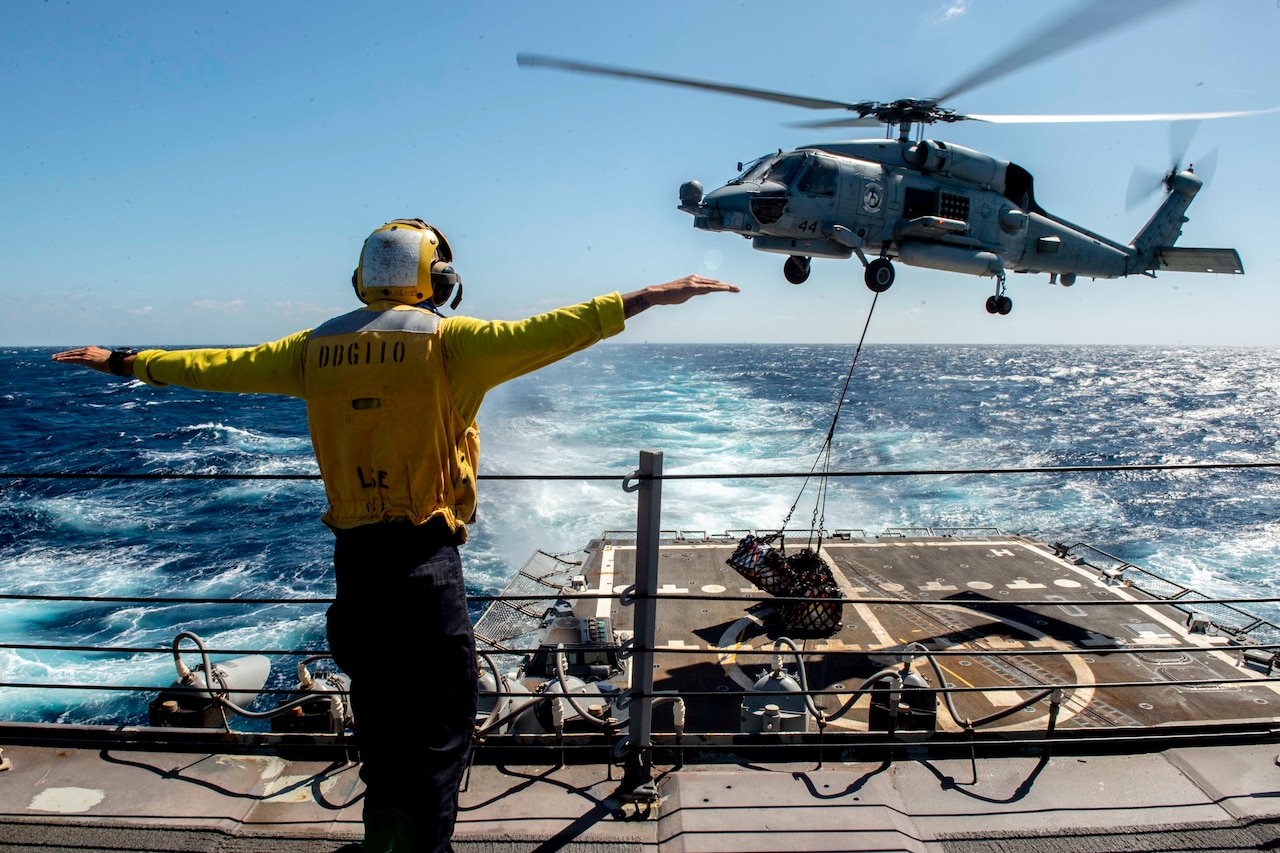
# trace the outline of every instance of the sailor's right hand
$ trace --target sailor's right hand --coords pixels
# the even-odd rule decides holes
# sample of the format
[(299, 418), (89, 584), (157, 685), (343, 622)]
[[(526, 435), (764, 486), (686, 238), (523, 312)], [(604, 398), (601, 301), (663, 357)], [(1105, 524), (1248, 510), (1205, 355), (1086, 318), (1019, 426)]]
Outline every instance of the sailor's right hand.
[(61, 363), (83, 366), (106, 374), (110, 374), (109, 361), (111, 350), (95, 346), (88, 346), (60, 352), (53, 354), (52, 360)]

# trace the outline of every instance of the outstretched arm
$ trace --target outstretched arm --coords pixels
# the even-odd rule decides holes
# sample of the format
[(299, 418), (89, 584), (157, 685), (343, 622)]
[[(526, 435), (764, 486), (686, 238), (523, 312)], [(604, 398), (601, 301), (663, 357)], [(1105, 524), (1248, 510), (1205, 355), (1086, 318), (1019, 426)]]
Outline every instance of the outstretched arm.
[(52, 357), (55, 362), (86, 367), (100, 372), (137, 378), (156, 387), (171, 385), (200, 390), (245, 393), (272, 393), (304, 398), (303, 361), (309, 331), (302, 331), (280, 340), (251, 347), (170, 350), (144, 349), (134, 357), (132, 350), (112, 351), (97, 346), (88, 346), (56, 353)]
[(630, 318), (655, 305), (670, 305), (681, 304), (696, 296), (716, 292), (740, 292), (737, 286), (700, 276), (692, 275), (664, 284), (652, 286), (622, 296), (624, 316)]
[[(56, 353), (52, 357), (53, 361), (63, 363), (79, 365), (107, 374), (111, 373), (109, 360), (112, 351), (94, 345)], [(133, 368), (135, 356), (129, 354), (119, 361), (123, 376), (134, 376)]]

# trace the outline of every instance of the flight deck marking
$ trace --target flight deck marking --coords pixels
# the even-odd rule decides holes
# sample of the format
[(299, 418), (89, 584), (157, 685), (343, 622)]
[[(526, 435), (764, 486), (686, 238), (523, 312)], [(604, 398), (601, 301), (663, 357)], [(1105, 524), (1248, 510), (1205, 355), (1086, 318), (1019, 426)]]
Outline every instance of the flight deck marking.
[[(1235, 657), (1223, 650), (1214, 647), (1218, 644), (1211, 642), (1207, 635), (1193, 635), (1185, 633), (1185, 625), (1162, 614), (1155, 607), (1145, 603), (1122, 588), (1108, 586), (1106, 590), (1125, 600), (1135, 603), (1135, 608), (1174, 631), (1189, 645), (1213, 650), (1210, 655), (1235, 670), (1239, 669)], [(1107, 638), (1100, 634), (1090, 632), (1090, 639), (1085, 641), (1082, 645), (1124, 645), (1126, 641)], [(1244, 668), (1244, 672), (1263, 681), (1263, 685), (1274, 692), (1280, 695), (1280, 685), (1262, 674)], [(1077, 565), (1061, 561), (1063, 565), (1094, 581), (1097, 586), (1106, 586), (1102, 582), (1087, 570)], [(1106, 640), (1105, 643), (1091, 642), (1095, 637)]]
[(65, 814), (86, 813), (105, 799), (106, 793), (102, 790), (77, 787), (46, 788), (35, 796), (28, 807), (28, 810)]
[(610, 615), (613, 601), (609, 596), (611, 592), (615, 594), (622, 592), (613, 585), (614, 573), (614, 547), (606, 545), (601, 553), (601, 562), (599, 587), (597, 592), (603, 596), (596, 601), (596, 618), (606, 618)]
[[(1081, 607), (1074, 605), (1059, 604), (1058, 609), (1063, 612), (1066, 616), (1074, 618), (1081, 618), (1087, 616), (1086, 611)], [(1045, 601), (1065, 601), (1065, 597), (1058, 595), (1045, 595)]]
[(1081, 643), (1081, 645), (1093, 647), (1110, 646), (1118, 645), (1118, 641), (1114, 638), (1095, 631), (1089, 630), (1086, 637)]
[[(1017, 704), (1023, 700), (1016, 690), (1001, 690), (997, 691), (982, 691), (981, 695), (995, 708), (1009, 707)], [(956, 673), (946, 666), (939, 663), (939, 668), (949, 676), (969, 688), (973, 688), (977, 686)]]
[(1046, 584), (1028, 582), (1023, 578), (1019, 578), (1013, 582), (1005, 584), (1006, 588), (1016, 590), (1046, 589)]
[(881, 644), (878, 648), (885, 648), (894, 645), (891, 635), (886, 631), (869, 606), (865, 604), (854, 604), (854, 609), (862, 621), (872, 632), (876, 639)]
[[(1043, 632), (1007, 617), (999, 617), (1000, 622), (1038, 641), (1049, 643), (1063, 652), (1061, 658), (1071, 668), (1075, 683), (1081, 686), (1071, 690), (1069, 697), (1063, 703), (1057, 724), (1061, 725), (1089, 706), (1096, 694), (1096, 679), (1092, 670), (1070, 646)], [(1036, 725), (1042, 718), (1047, 724), (1048, 714), (1031, 721), (1017, 721), (1004, 726), (992, 726), (989, 730), (1017, 729)], [(1034, 690), (1053, 685), (1033, 685), (1009, 685), (1013, 688), (1023, 690)], [(937, 609), (963, 613), (966, 609), (950, 606), (945, 606)], [(970, 649), (976, 655), (981, 655), (982, 649)], [(953, 648), (960, 644), (950, 643)], [(1003, 690), (998, 692), (1008, 694)]]
[(726, 629), (718, 644), (719, 650), (718, 658), (728, 677), (745, 690), (751, 690), (755, 684), (745, 673), (737, 663), (736, 658), (739, 651), (752, 651), (752, 645), (742, 643), (741, 638), (750, 624), (763, 625), (757, 619), (747, 616), (738, 619)]
[(1151, 645), (1181, 645), (1176, 637), (1161, 629), (1158, 625), (1150, 623), (1128, 624), (1129, 629), (1134, 633), (1138, 640)]
[[(319, 803), (314, 792), (315, 778), (309, 775), (286, 775), (275, 778), (266, 784), (263, 794), (264, 799), (274, 802), (293, 803)], [(332, 776), (319, 781), (318, 794), (329, 794), (339, 780), (336, 776)]]
[(686, 588), (682, 588), (678, 587), (673, 584), (663, 584), (658, 591), (661, 594), (686, 594), (690, 591)]

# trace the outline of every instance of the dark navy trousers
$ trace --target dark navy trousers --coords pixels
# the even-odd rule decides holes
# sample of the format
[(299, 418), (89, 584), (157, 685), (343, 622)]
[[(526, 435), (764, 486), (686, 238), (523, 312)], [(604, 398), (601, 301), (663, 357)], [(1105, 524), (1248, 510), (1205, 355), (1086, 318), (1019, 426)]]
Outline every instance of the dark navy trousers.
[(363, 809), (366, 851), (447, 851), (456, 818), (459, 789), (472, 742), (478, 690), (474, 633), (467, 609), (460, 555), (447, 526), (434, 522), (419, 527), (406, 522), (386, 522), (335, 532), (336, 599), (327, 613), (328, 638), (336, 663), (350, 677), (356, 740), (362, 761), (360, 774), (366, 789)]

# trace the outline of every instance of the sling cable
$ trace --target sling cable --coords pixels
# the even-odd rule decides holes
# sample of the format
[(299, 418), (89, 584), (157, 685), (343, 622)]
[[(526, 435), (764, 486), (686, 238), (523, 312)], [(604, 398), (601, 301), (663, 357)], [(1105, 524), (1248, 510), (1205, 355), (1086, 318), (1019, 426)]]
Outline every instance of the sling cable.
[[(786, 630), (828, 636), (840, 627), (843, 607), (838, 586), (830, 570), (820, 558), (834, 434), (855, 368), (865, 340), (878, 298), (878, 292), (873, 297), (864, 326), (823, 444), (779, 530), (767, 536), (748, 535), (741, 540), (727, 563), (758, 587), (773, 595), (809, 600), (784, 602), (781, 606), (782, 619)], [(785, 555), (785, 530), (810, 482), (820, 467), (808, 542), (805, 548), (789, 557)], [(772, 542), (781, 538), (781, 548), (774, 549)], [(818, 541), (814, 547), (815, 531)]]

